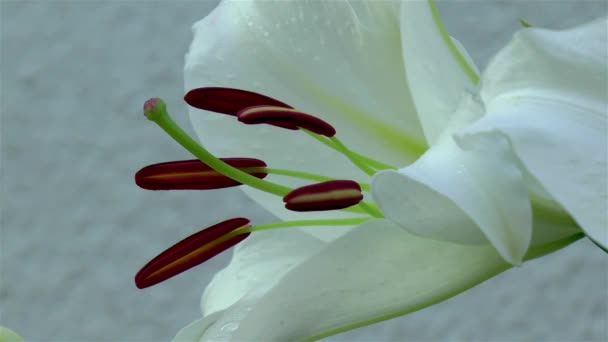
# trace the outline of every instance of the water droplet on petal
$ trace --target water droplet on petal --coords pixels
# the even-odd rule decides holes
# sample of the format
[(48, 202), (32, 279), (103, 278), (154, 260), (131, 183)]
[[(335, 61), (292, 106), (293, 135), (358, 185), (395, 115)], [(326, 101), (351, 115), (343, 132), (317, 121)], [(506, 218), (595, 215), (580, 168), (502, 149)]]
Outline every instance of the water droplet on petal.
[(233, 332), (237, 330), (239, 325), (237, 322), (230, 322), (225, 324), (221, 327), (221, 331), (226, 332)]

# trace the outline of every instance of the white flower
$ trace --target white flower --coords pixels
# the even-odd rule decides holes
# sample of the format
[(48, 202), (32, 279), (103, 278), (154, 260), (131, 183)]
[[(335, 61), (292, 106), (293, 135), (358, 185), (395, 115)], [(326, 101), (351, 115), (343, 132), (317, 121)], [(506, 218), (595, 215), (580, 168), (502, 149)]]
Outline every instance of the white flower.
[[(607, 55), (606, 18), (572, 29), (558, 32), (534, 28), (523, 29), (491, 62), (478, 82), (477, 70), (460, 44), (445, 34), (432, 3), (413, 1), (398, 2), (318, 1), (224, 1), (210, 15), (195, 25), (195, 36), (185, 63), (186, 90), (210, 86), (240, 88), (262, 93), (326, 120), (336, 128), (339, 136), (352, 150), (401, 168), (377, 172), (371, 180), (371, 197), (387, 219), (373, 219), (355, 228), (301, 228), (255, 233), (236, 248), (232, 263), (215, 277), (202, 297), (203, 317), (177, 334), (175, 341), (257, 340), (261, 341), (316, 339), (420, 309), (455, 295), (527, 259), (540, 256), (579, 239), (582, 231), (600, 246), (608, 247), (607, 198)], [(218, 155), (257, 157), (273, 167), (297, 170), (364, 182), (371, 178), (333, 149), (326, 148), (305, 134), (269, 126), (244, 126), (231, 117), (191, 110), (192, 123), (203, 143)], [(283, 220), (297, 219), (311, 215), (287, 211), (278, 197), (246, 187), (247, 194)], [(269, 179), (293, 187), (305, 184), (299, 180), (271, 175)], [(316, 212), (314, 218), (353, 217), (349, 212)]]

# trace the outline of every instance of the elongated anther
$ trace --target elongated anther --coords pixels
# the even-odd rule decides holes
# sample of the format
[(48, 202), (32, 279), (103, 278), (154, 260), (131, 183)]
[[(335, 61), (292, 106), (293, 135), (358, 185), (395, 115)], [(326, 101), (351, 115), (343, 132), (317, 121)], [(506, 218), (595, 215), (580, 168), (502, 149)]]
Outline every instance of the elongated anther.
[(336, 134), (336, 130), (328, 123), (319, 118), (295, 109), (264, 105), (262, 106), (256, 106), (245, 108), (237, 113), (238, 120), (247, 124), (271, 124), (277, 126), (281, 125), (289, 127), (291, 126), (306, 129), (315, 133), (328, 137), (332, 137)]
[(192, 107), (224, 114), (236, 116), (239, 111), (248, 107), (260, 105), (266, 105), (287, 108), (292, 108), (292, 107), (280, 101), (264, 95), (249, 91), (231, 88), (213, 87), (204, 87), (190, 90), (183, 98)]
[(238, 229), (249, 227), (249, 220), (244, 218), (233, 218), (205, 229), (182, 240), (166, 250), (146, 264), (135, 276), (135, 283), (137, 287), (141, 289), (152, 286), (200, 264), (213, 257), (230, 248), (246, 238), (251, 233), (245, 233), (222, 239), (229, 233)]
[[(144, 167), (135, 174), (135, 183), (142, 188), (152, 190), (202, 190), (226, 188), (240, 185), (242, 184), (216, 171), (209, 166), (197, 159), (190, 160), (174, 161), (155, 164)], [(261, 179), (265, 178), (267, 174), (261, 170), (266, 167), (266, 163), (261, 160), (250, 158), (221, 158), (221, 160), (233, 167), (241, 170)]]
[(363, 198), (360, 187), (358, 183), (350, 180), (334, 180), (325, 182), (309, 185), (295, 189), (286, 195), (283, 200), (287, 209), (295, 211), (320, 211), (342, 209), (358, 204)]

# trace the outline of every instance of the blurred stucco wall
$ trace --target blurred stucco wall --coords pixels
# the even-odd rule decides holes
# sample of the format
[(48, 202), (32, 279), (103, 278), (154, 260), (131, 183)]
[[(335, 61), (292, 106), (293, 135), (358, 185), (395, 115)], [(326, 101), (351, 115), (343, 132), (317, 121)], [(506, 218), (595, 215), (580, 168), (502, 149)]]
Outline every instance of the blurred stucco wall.
[[(181, 125), (189, 127), (182, 95), (182, 62), (191, 37), (190, 26), (214, 7), (215, 1), (0, 1), (1, 66), (1, 261), (0, 323), (16, 330), (30, 341), (168, 341), (180, 327), (199, 316), (199, 294), (214, 272), (227, 262), (228, 255), (221, 256), (187, 274), (143, 292), (136, 289), (131, 278), (148, 259), (167, 246), (199, 228), (232, 216), (248, 216), (259, 222), (273, 219), (236, 190), (203, 192), (153, 193), (138, 189), (132, 182), (133, 173), (146, 164), (189, 156), (140, 114), (143, 101), (152, 96), (164, 96)], [(501, 340), (568, 341), (608, 339), (607, 320), (608, 257), (584, 240), (564, 250), (510, 271), (440, 305), (403, 317), (331, 338), (337, 340), (391, 341), (396, 340)], [(461, 40), (481, 67), (519, 29), (518, 18), (524, 18), (537, 26), (564, 28), (607, 14), (606, 1), (463, 1), (438, 4), (450, 33)]]

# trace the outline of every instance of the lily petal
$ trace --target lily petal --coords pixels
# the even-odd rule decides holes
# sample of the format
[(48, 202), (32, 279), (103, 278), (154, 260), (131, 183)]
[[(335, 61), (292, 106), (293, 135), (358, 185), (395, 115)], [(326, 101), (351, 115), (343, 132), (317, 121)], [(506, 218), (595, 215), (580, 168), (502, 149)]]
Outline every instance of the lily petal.
[[(235, 341), (247, 340), (258, 341), (288, 341), (307, 339), (314, 340), (360, 326), (412, 312), (455, 295), (505, 270), (509, 267), (491, 246), (467, 246), (415, 237), (387, 220), (375, 220), (366, 223), (337, 240), (322, 251), (288, 273), (281, 282), (256, 304), (234, 331), (224, 335)], [(226, 322), (220, 319), (208, 332), (209, 336), (214, 336)]]
[(288, 231), (272, 231), (255, 233), (236, 247), (231, 261), (228, 266), (216, 274), (203, 293), (201, 300), (201, 307), (203, 314), (208, 315), (226, 309), (244, 297), (259, 297), (266, 293), (289, 270), (320, 250), (324, 243), (308, 234), (293, 229)]
[[(219, 86), (246, 89), (270, 96), (329, 122), (337, 131), (337, 135), (348, 147), (392, 165), (405, 165), (415, 159), (427, 146), (409, 93), (402, 56), (398, 3), (387, 1), (362, 2), (358, 1), (224, 1), (207, 17), (194, 25), (195, 36), (186, 58), (185, 75), (186, 90), (206, 86)], [(293, 169), (346, 179), (361, 180), (367, 176), (352, 165), (345, 157), (313, 140), (303, 132), (288, 131), (266, 126), (249, 126), (238, 123), (234, 118), (189, 109), (193, 127), (205, 146), (218, 155), (238, 154), (265, 160), (270, 167)], [(253, 198), (283, 220), (302, 217), (284, 209), (274, 196), (267, 196), (255, 190), (246, 190)], [(296, 188), (306, 184), (296, 180), (269, 175), (268, 179)]]
[(510, 44), (501, 51), (489, 65), (483, 79), (483, 89), (481, 94), (486, 105), (488, 115), (468, 129), (464, 136), (497, 130), (508, 136), (518, 157), (529, 171), (555, 200), (574, 218), (589, 237), (604, 247), (608, 247), (608, 164), (608, 76), (607, 19), (603, 18), (582, 26), (564, 31), (553, 31), (541, 29), (526, 29), (518, 33)]
[(401, 10), (401, 32), (403, 55), (406, 73), (414, 101), (427, 142), (432, 145), (444, 129), (465, 91), (472, 92), (476, 89), (476, 84), (478, 72), (474, 63), (461, 44), (447, 34), (441, 23), (436, 9), (432, 1), (405, 1)]
[[(202, 341), (255, 340), (266, 341), (301, 340), (316, 340), (324, 337), (412, 312), (455, 295), (510, 267), (491, 246), (468, 246), (430, 240), (411, 235), (389, 221), (375, 220), (367, 223), (323, 248), (320, 252), (290, 268), (288, 274), (282, 271), (277, 274), (279, 282), (272, 280), (273, 284), (261, 297), (250, 291), (232, 305), (210, 314), (181, 330), (179, 336), (187, 336), (191, 339), (175, 339), (175, 341)], [(527, 254), (528, 260), (541, 256), (573, 242), (580, 238), (579, 230), (560, 221), (553, 234), (542, 236)], [(555, 225), (551, 220), (538, 222), (535, 216), (535, 227), (544, 226), (547, 230)], [(279, 259), (290, 255), (292, 251), (284, 250), (272, 258)], [(255, 266), (248, 270), (254, 275)], [(219, 294), (221, 284), (217, 283), (217, 290)]]
[(483, 109), (469, 96), (461, 104), (453, 119), (463, 121), (452, 124), (453, 128), (444, 132), (437, 143), (415, 163), (398, 171), (385, 171), (376, 175), (372, 183), (372, 193), (377, 204), (386, 217), (394, 221), (413, 234), (440, 240), (469, 244), (482, 243), (489, 240), (505, 260), (513, 264), (519, 264), (527, 250), (532, 236), (532, 211), (522, 173), (518, 166), (518, 161), (512, 151), (508, 139), (497, 133), (488, 133), (475, 139), (454, 139), (452, 132), (466, 122), (475, 118), (476, 114)]
[(213, 331), (206, 333), (207, 329), (217, 322), (223, 326), (219, 331), (224, 333), (232, 331), (233, 321), (242, 319), (251, 306), (261, 299), (285, 274), (311, 256), (319, 252), (325, 244), (319, 240), (303, 232), (296, 230), (287, 231), (272, 231), (256, 233), (235, 248), (232, 259), (228, 266), (216, 274), (203, 293), (201, 300), (201, 309), (203, 313), (203, 318), (197, 320), (180, 330), (173, 340), (175, 342), (205, 341), (210, 339), (210, 334), (218, 334)]

